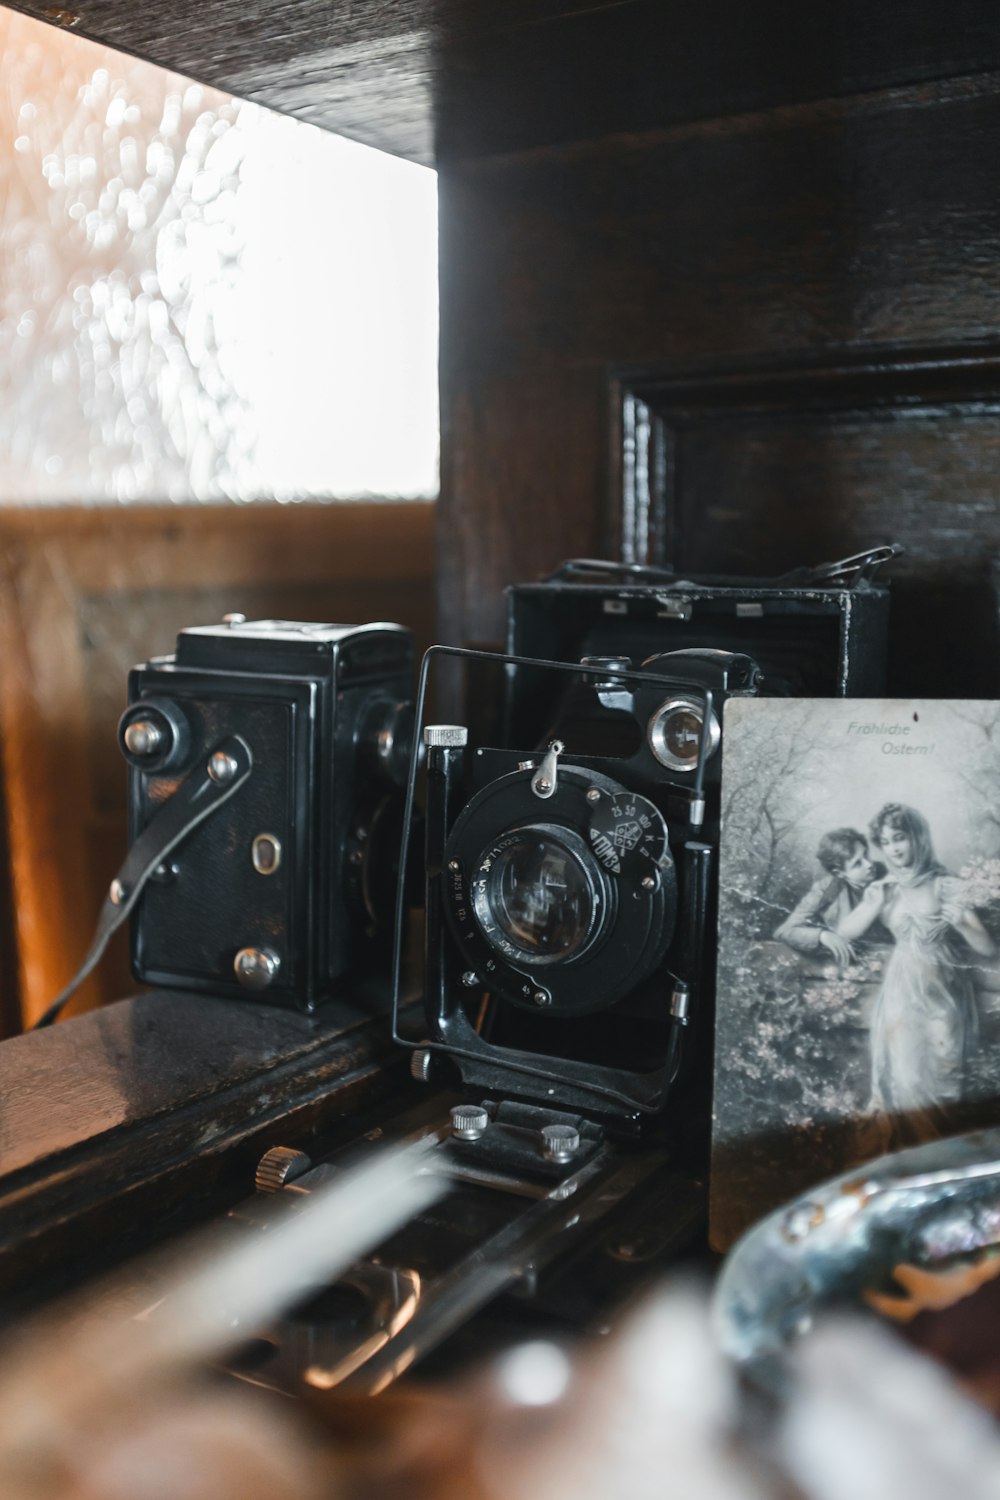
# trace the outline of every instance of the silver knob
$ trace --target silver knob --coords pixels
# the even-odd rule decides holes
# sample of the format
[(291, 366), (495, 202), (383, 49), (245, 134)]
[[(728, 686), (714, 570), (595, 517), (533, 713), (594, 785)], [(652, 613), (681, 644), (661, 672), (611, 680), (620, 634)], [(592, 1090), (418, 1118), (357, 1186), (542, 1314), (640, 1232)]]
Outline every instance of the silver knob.
[(464, 725), (426, 725), (423, 732), (424, 744), (428, 747), (462, 747), (466, 745), (468, 740), (468, 730)]
[(426, 1048), (418, 1048), (413, 1051), (410, 1060), (410, 1074), (417, 1082), (429, 1083), (431, 1079), (432, 1059), (432, 1052)]
[(477, 1141), (484, 1133), (489, 1123), (488, 1113), (482, 1106), (458, 1105), (451, 1108), (451, 1122), (453, 1134), (460, 1140)]
[(259, 990), (269, 987), (280, 969), (280, 957), (271, 950), (247, 947), (242, 949), (236, 954), (233, 967), (238, 982), (248, 989)]
[(557, 1124), (550, 1124), (542, 1128), (541, 1132), (543, 1156), (548, 1160), (559, 1163), (569, 1162), (579, 1148), (580, 1142), (579, 1132), (572, 1126)]
[(231, 612), (223, 615), (222, 619), (222, 623), (231, 627), (245, 623), (247, 618), (245, 614), (238, 612)]
[(255, 1176), (255, 1187), (258, 1192), (268, 1193), (277, 1191), (288, 1183), (299, 1177), (311, 1167), (311, 1159), (303, 1152), (290, 1148), (278, 1146), (268, 1150), (258, 1164)]
[(223, 751), (215, 751), (210, 758), (207, 767), (209, 777), (218, 784), (225, 784), (233, 780), (239, 769), (238, 764), (234, 757)]
[(135, 755), (144, 756), (152, 755), (162, 745), (164, 738), (163, 732), (153, 721), (137, 720), (128, 724), (123, 733), (124, 742), (129, 751)]

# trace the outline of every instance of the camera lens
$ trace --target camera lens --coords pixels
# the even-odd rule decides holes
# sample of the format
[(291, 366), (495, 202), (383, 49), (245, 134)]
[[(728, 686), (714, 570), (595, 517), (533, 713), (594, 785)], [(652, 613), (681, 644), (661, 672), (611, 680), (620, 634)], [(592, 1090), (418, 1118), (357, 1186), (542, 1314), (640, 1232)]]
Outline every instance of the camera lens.
[[(648, 726), (648, 737), (651, 750), (661, 764), (674, 771), (692, 771), (696, 768), (704, 721), (704, 705), (693, 698), (674, 698), (663, 703), (651, 717)], [(709, 757), (717, 749), (721, 736), (718, 722), (712, 713), (709, 722), (707, 753)]]
[(474, 886), (474, 907), (480, 927), (490, 942), (517, 961), (534, 965), (562, 963), (582, 953), (590, 944), (602, 905), (600, 876), (582, 840), (570, 830), (541, 825), (514, 830), (490, 854), (488, 871)]
[(118, 728), (119, 745), (126, 761), (137, 770), (148, 773), (157, 773), (177, 768), (184, 762), (190, 744), (190, 727), (181, 705), (165, 698), (153, 697), (131, 703), (122, 715)]

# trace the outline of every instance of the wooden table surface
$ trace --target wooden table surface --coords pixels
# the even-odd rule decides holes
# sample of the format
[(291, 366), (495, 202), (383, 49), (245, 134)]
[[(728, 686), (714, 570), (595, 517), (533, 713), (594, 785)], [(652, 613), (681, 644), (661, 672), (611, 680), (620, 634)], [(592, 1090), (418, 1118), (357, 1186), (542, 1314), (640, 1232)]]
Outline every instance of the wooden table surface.
[(387, 1014), (359, 1000), (334, 1002), (315, 1020), (280, 1009), (155, 990), (0, 1044), (0, 1292), (14, 1308), (142, 1246), (220, 1210), (253, 1189), (253, 1170), (263, 1151), (276, 1144), (293, 1144), (408, 1088), (407, 1052), (392, 1045)]

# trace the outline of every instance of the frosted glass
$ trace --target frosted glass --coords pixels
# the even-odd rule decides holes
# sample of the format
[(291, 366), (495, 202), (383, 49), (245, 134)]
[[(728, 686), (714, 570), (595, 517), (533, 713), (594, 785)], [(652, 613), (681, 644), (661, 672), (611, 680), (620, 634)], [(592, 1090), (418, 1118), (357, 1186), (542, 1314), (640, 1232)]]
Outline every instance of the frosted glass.
[(437, 487), (436, 179), (433, 173), (227, 96), (7, 10), (0, 9), (4, 83), (0, 104), (0, 503), (170, 501), (434, 494)]

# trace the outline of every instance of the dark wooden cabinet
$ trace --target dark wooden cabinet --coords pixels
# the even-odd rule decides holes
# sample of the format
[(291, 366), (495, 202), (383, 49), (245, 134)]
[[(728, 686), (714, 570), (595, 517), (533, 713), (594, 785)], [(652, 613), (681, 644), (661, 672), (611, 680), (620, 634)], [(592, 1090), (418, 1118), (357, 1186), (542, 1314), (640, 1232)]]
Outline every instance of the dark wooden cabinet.
[[(997, 76), (986, 74), (797, 103), (577, 144), (442, 163), (442, 383), (445, 430), (439, 553), (443, 631), (479, 641), (500, 639), (503, 583), (549, 570), (564, 556), (599, 553), (711, 571), (766, 572), (831, 558), (892, 538), (907, 550), (896, 566), (890, 692), (990, 696), (1000, 689), (994, 560), (1000, 547), (997, 302), (1000, 297), (1000, 219), (994, 167), (1000, 107)], [(626, 460), (627, 420), (636, 399), (650, 428), (649, 476), (638, 496)]]
[[(997, 574), (1000, 533), (1000, 12), (991, 0), (835, 0), (806, 6), (769, 0), (623, 0), (602, 4), (523, 0), (361, 0), (345, 7), (303, 0), (265, 0), (255, 5), (79, 0), (73, 11), (21, 8), (315, 122), (438, 166), (440, 184), (442, 485), (436, 520), (438, 632), (447, 641), (482, 644), (501, 640), (504, 585), (537, 577), (568, 556), (602, 554), (716, 571), (779, 571), (894, 538), (907, 550), (895, 567), (890, 692), (984, 697), (1000, 692)], [(638, 422), (646, 465), (635, 471)]]
[[(995, 169), (1000, 122), (1000, 16), (989, 0), (822, 1), (818, 3), (652, 0), (557, 4), (549, 0), (366, 0), (344, 7), (265, 0), (255, 7), (79, 0), (70, 12), (25, 4), (30, 12), (327, 127), (438, 166), (441, 190), (442, 489), (438, 529), (439, 633), (454, 641), (497, 641), (505, 583), (537, 576), (568, 555), (598, 552), (675, 561), (679, 566), (758, 571), (817, 561), (890, 536), (902, 542), (891, 689), (935, 693), (996, 692), (995, 497), (1000, 212)], [(665, 447), (637, 528), (623, 449), (622, 406), (633, 396), (649, 400)]]

